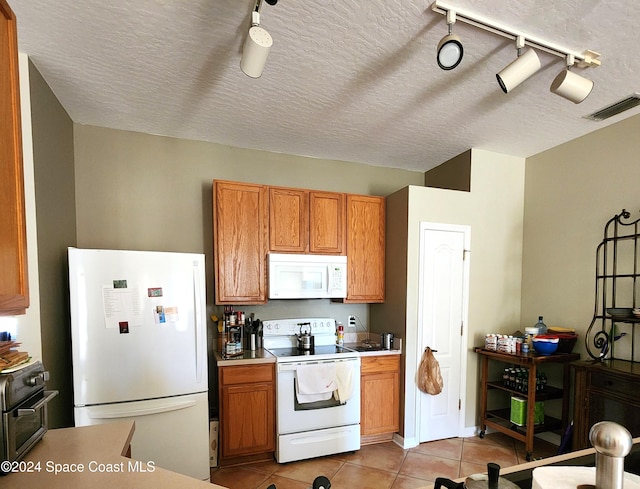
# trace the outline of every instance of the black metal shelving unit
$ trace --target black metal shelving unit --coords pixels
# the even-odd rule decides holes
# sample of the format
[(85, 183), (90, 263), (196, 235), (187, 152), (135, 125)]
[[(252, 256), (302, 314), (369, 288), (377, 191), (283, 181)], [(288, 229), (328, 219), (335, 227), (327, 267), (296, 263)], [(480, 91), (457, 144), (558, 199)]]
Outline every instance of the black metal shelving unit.
[[(608, 359), (637, 361), (635, 344), (636, 328), (640, 321), (640, 315), (636, 316), (632, 311), (639, 305), (640, 281), (640, 217), (631, 221), (631, 214), (624, 208), (621, 213), (614, 216), (605, 225), (603, 239), (596, 249), (596, 267), (595, 276), (596, 282), (593, 318), (585, 336), (585, 345), (588, 353), (592, 359), (602, 361)], [(617, 341), (624, 338), (624, 341), (616, 345)]]

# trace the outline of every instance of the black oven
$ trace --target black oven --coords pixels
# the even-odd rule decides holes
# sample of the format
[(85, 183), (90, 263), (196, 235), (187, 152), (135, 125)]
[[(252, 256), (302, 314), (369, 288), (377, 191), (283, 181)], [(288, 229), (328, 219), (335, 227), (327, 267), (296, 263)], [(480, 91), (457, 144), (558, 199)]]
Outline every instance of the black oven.
[(44, 371), (41, 362), (35, 362), (10, 373), (0, 374), (0, 406), (2, 410), (2, 418), (0, 426), (0, 461), (6, 461), (13, 462), (21, 460), (24, 456), (44, 435), (48, 428), (47, 411), (47, 403), (57, 395), (58, 391), (45, 391), (44, 381), (48, 379), (48, 372)]

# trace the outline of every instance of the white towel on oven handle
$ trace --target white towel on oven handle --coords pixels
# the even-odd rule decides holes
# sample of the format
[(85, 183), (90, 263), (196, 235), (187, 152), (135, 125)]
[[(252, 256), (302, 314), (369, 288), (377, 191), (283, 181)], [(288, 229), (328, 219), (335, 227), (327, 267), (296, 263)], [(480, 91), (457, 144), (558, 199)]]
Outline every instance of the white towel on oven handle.
[(353, 394), (354, 390), (353, 385), (353, 370), (350, 362), (339, 362), (336, 367), (337, 388), (334, 394), (334, 398), (338, 401), (342, 403), (346, 402)]
[(296, 366), (296, 396), (300, 404), (326, 400), (330, 399), (337, 387), (336, 368), (336, 363), (327, 363), (300, 365)]

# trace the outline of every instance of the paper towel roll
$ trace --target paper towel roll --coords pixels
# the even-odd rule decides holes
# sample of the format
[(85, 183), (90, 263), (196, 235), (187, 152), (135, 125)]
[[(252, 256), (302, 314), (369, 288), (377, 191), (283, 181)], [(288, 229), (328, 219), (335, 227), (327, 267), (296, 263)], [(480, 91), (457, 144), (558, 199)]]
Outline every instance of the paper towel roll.
[[(582, 467), (558, 466), (556, 467), (538, 467), (533, 470), (533, 476), (532, 489), (575, 489), (582, 485), (587, 486), (595, 487), (595, 467)], [(625, 472), (624, 477), (624, 489), (640, 489), (640, 477), (634, 474)]]

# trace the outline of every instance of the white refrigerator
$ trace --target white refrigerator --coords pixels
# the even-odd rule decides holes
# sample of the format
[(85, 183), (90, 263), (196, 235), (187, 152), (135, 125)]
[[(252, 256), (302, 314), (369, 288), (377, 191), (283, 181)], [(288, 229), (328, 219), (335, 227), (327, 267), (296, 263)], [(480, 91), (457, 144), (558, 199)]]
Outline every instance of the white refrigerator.
[(131, 445), (131, 458), (204, 480), (209, 480), (209, 428), (205, 277), (204, 254), (68, 248), (75, 425), (82, 426), (125, 420), (135, 421), (135, 430)]

